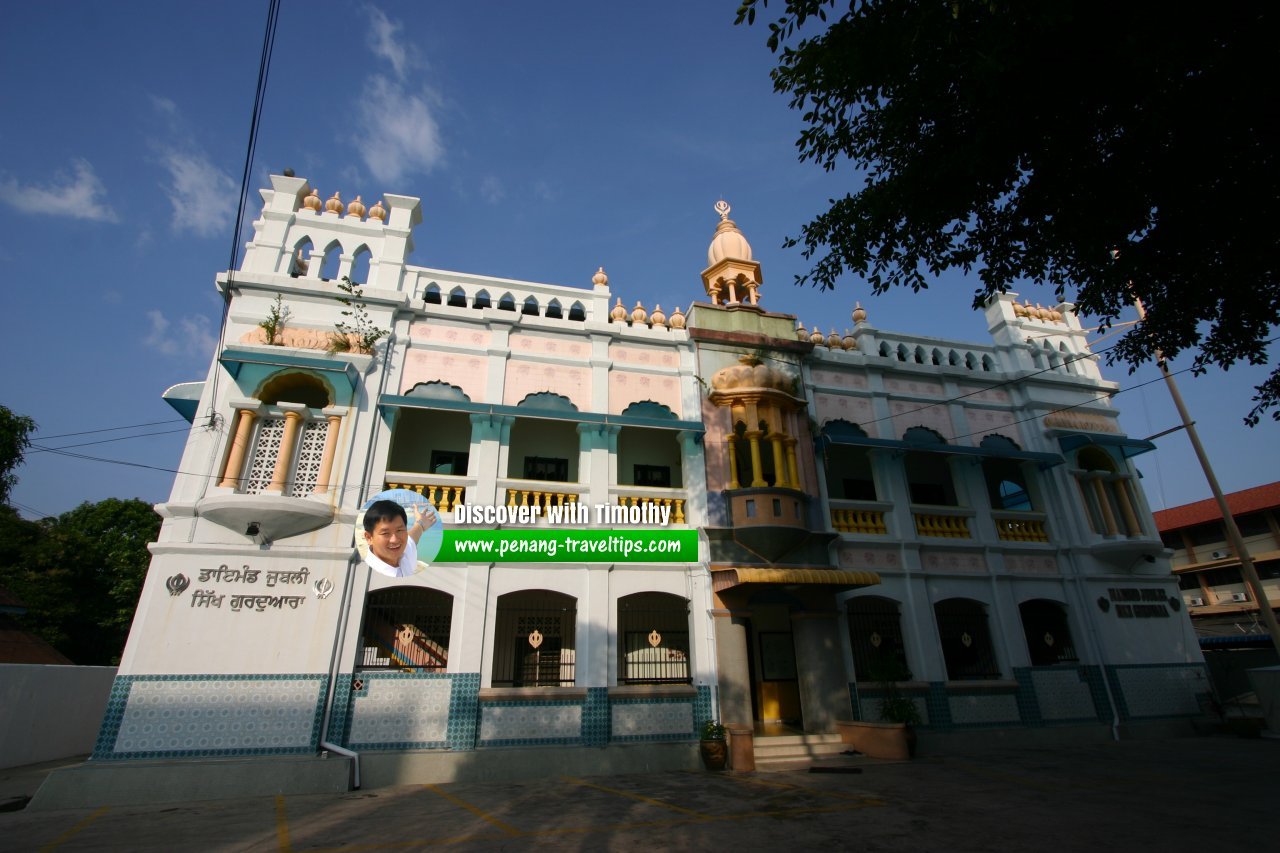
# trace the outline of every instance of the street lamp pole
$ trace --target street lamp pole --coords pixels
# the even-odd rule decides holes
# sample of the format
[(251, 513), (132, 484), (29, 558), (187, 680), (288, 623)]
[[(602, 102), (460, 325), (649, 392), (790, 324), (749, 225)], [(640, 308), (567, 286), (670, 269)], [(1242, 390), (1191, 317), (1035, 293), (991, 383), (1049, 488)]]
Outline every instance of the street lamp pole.
[[(1229, 543), (1240, 562), (1241, 571), (1259, 606), (1259, 614), (1279, 655), (1280, 653), (1280, 628), (1245, 543), (1232, 514), (1187, 409), (1162, 352), (1158, 349), (1155, 354), (1157, 364), (1168, 387), (1177, 410), (1222, 515)], [(1135, 296), (1134, 302), (1140, 322), (1146, 319), (1146, 312), (1141, 300)]]

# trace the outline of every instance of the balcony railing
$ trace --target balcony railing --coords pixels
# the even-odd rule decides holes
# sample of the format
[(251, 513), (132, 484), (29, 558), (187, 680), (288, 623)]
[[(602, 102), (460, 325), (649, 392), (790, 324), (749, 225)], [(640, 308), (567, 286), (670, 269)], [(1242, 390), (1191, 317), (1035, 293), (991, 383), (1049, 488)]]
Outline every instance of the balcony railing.
[(589, 487), (584, 484), (514, 479), (498, 480), (499, 490), (506, 492), (502, 502), (509, 508), (516, 508), (525, 506), (538, 507), (545, 513), (549, 508), (571, 506), (577, 503)]
[(1019, 542), (1035, 542), (1048, 543), (1050, 540), (1044, 516), (1037, 514), (994, 512), (993, 517), (996, 526), (999, 539), (1004, 541)]
[(923, 511), (913, 510), (917, 536), (923, 537), (962, 539), (972, 538), (970, 530), (968, 517), (971, 513), (963, 510), (964, 514), (953, 514), (934, 511)]
[(617, 486), (610, 489), (610, 499), (617, 505), (626, 507), (637, 506), (651, 506), (670, 509), (670, 522), (676, 524), (686, 524), (686, 509), (687, 491), (662, 488), (651, 488), (632, 486)]
[(407, 472), (389, 471), (385, 477), (385, 485), (387, 489), (401, 488), (411, 490), (423, 495), (442, 513), (452, 512), (455, 506), (465, 502), (467, 488), (475, 484), (474, 478), (445, 475), (424, 474)]
[(886, 508), (880, 505), (870, 505), (849, 501), (831, 500), (831, 523), (836, 532), (865, 535), (887, 535)]

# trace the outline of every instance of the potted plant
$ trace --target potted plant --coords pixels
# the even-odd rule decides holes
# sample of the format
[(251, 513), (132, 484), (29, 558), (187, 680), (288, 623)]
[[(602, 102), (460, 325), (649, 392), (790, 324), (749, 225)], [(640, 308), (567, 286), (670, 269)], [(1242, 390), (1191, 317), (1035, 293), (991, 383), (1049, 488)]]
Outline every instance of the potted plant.
[(912, 674), (900, 660), (893, 659), (880, 662), (869, 674), (882, 693), (878, 710), (880, 721), (839, 721), (837, 725), (843, 741), (869, 757), (901, 760), (914, 757), (917, 737), (914, 727), (922, 723), (918, 709), (912, 699), (901, 691), (898, 682), (910, 680)]
[(705, 767), (709, 770), (718, 771), (724, 769), (727, 759), (726, 727), (717, 720), (709, 719), (702, 724), (700, 735), (700, 754)]

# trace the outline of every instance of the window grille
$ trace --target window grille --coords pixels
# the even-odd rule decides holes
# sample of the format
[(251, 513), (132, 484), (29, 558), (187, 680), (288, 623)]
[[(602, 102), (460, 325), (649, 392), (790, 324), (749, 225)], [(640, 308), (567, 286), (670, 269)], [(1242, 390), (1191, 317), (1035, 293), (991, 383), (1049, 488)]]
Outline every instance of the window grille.
[(856, 677), (859, 682), (906, 680), (911, 677), (907, 663), (898, 602), (875, 596), (859, 596), (846, 602), (851, 649), (853, 653)]
[(1078, 661), (1069, 628), (1065, 608), (1059, 603), (1047, 600), (1033, 599), (1020, 604), (1019, 609), (1032, 665), (1038, 666)]
[(309, 495), (315, 490), (323, 460), (325, 446), (329, 428), (329, 420), (304, 421), (298, 443), (298, 456), (292, 468), (292, 488), (288, 490), (289, 494), (296, 497), (304, 497)]
[(421, 672), (444, 672), (447, 668), (453, 605), (453, 596), (431, 589), (395, 587), (370, 593), (366, 604), (358, 669), (390, 669)]
[(621, 684), (666, 684), (691, 683), (690, 657), (689, 606), (685, 598), (664, 593), (638, 593), (618, 599), (619, 668), (617, 681)]
[(549, 591), (534, 590), (511, 593), (499, 597), (497, 604), (492, 685), (521, 687), (572, 686), (575, 682), (575, 661), (576, 601), (573, 597)]
[(271, 482), (284, 435), (285, 420), (279, 416), (272, 417), (268, 416), (259, 420), (254, 438), (250, 460), (243, 490), (247, 494), (258, 494), (264, 491)]
[(1000, 678), (1000, 671), (995, 658), (985, 606), (979, 602), (965, 599), (949, 599), (935, 604), (934, 608), (948, 679), (953, 680), (975, 680)]

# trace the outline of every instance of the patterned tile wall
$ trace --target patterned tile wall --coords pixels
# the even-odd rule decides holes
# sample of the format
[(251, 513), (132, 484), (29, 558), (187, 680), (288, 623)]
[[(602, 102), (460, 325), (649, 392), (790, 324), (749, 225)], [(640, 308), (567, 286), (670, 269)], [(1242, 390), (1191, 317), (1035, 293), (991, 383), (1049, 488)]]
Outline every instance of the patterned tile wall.
[(580, 743), (582, 734), (583, 704), (556, 704), (543, 701), (518, 701), (482, 705), (481, 710), (478, 746), (565, 744)]
[(1198, 664), (1172, 664), (1164, 665), (1108, 666), (1109, 674), (1122, 695), (1125, 714), (1128, 718), (1194, 715), (1200, 712), (1199, 695), (1210, 690), (1204, 665)]
[(364, 689), (356, 693), (351, 700), (351, 715), (348, 742), (353, 748), (423, 748), (442, 747), (446, 746), (453, 683), (447, 676), (406, 673), (366, 673), (358, 674), (357, 679), (364, 681)]
[(94, 754), (96, 759), (233, 756), (308, 752), (317, 750), (327, 675), (208, 675), (118, 676), (115, 681)]
[(668, 737), (678, 739), (689, 739), (694, 723), (694, 708), (691, 702), (683, 700), (617, 703), (611, 707), (613, 740), (652, 739), (656, 737)]
[(1041, 718), (1047, 721), (1082, 720), (1097, 720), (1097, 715), (1090, 687), (1081, 670), (1073, 667), (1065, 669), (1042, 669), (1034, 668), (1029, 671), (1030, 677), (1038, 702)]
[(1012, 693), (996, 693), (984, 692), (949, 696), (949, 704), (953, 725), (974, 725), (1021, 722), (1016, 695)]

